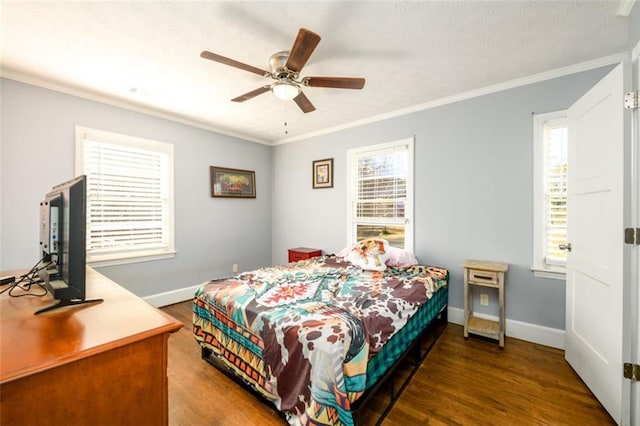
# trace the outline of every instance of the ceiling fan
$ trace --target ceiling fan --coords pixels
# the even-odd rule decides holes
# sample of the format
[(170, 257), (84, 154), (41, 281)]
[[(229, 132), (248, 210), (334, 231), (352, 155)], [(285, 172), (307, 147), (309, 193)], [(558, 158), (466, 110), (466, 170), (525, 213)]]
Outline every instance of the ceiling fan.
[(276, 81), (232, 99), (235, 102), (243, 102), (271, 90), (278, 99), (289, 100), (293, 99), (303, 112), (307, 113), (316, 110), (313, 105), (302, 91), (301, 86), (312, 87), (337, 88), (346, 89), (363, 89), (365, 82), (365, 78), (339, 77), (328, 77), (308, 76), (300, 78), (301, 71), (321, 39), (319, 35), (305, 28), (301, 28), (290, 51), (282, 51), (274, 53), (269, 60), (271, 71), (267, 71), (208, 51), (203, 51), (200, 56), (220, 63), (271, 78)]

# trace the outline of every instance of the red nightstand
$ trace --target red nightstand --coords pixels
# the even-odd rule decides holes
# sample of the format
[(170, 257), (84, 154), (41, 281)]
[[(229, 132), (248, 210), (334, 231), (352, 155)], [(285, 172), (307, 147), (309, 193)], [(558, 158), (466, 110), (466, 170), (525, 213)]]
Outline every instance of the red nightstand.
[(301, 247), (297, 247), (299, 248), (288, 249), (288, 262), (296, 262), (301, 260), (308, 259), (313, 257), (322, 256), (322, 250), (318, 249)]

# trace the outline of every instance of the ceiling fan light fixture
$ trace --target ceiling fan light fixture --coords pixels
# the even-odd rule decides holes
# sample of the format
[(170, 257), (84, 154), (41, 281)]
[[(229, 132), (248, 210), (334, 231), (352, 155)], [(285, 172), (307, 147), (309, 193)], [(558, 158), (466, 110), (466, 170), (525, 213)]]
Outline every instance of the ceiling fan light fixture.
[(273, 93), (278, 99), (285, 100), (291, 100), (298, 96), (300, 92), (300, 88), (296, 84), (289, 82), (284, 82), (280, 81), (272, 84), (271, 89)]

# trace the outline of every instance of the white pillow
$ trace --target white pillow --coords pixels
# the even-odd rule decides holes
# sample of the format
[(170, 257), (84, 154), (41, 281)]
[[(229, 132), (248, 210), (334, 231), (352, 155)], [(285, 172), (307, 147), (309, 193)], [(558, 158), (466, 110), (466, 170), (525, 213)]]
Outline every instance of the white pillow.
[(386, 262), (389, 257), (389, 245), (387, 240), (375, 238), (370, 238), (360, 241), (353, 245), (344, 258), (353, 264), (361, 267), (366, 270), (383, 271), (386, 269)]
[(419, 264), (415, 256), (409, 251), (391, 246), (389, 246), (388, 250), (389, 254), (389, 258), (386, 262), (387, 266), (403, 268), (413, 266)]

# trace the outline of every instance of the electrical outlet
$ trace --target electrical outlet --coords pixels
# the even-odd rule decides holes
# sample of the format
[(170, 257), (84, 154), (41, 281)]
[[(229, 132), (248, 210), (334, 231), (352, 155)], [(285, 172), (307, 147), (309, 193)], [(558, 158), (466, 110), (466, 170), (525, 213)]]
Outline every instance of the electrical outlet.
[(482, 293), (480, 295), (480, 304), (483, 306), (487, 306), (489, 305), (489, 301), (488, 294)]
[(233, 264), (232, 267), (232, 271), (233, 273), (237, 273), (238, 271), (238, 264)]

